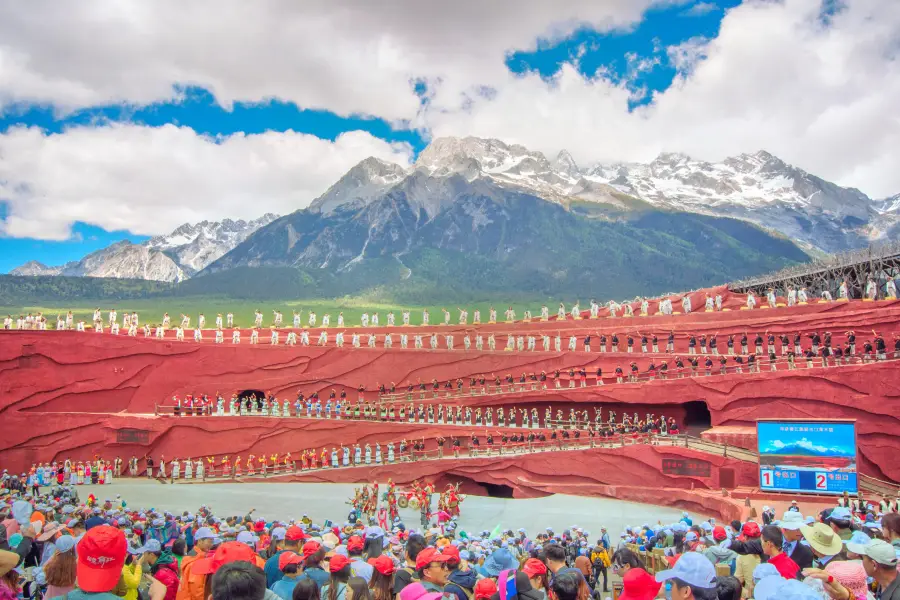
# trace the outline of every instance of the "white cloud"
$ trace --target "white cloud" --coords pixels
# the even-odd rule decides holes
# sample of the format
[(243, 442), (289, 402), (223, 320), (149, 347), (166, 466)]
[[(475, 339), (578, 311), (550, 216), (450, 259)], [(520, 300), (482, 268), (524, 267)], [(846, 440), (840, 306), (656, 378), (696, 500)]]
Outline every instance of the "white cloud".
[[(585, 78), (570, 64), (548, 82), (536, 74), (512, 75), (503, 64), (509, 50), (535, 48), (539, 38), (556, 39), (586, 25), (600, 30), (633, 27), (652, 0), (573, 0), (562, 3), (527, 0), (380, 3), (374, 11), (369, 0), (246, 3), (239, 0), (54, 2), (35, 0), (26, 3), (0, 3), (0, 106), (16, 102), (49, 103), (62, 110), (115, 102), (149, 103), (174, 97), (173, 85), (207, 86), (222, 104), (276, 98), (341, 114), (366, 113), (392, 120), (410, 120), (431, 135), (479, 135), (522, 144), (553, 156), (566, 147), (582, 166), (597, 161), (650, 160), (662, 151), (682, 151), (707, 160), (763, 148), (810, 172), (881, 198), (900, 191), (900, 121), (895, 110), (900, 96), (900, 3), (895, 0), (853, 0), (825, 26), (818, 16), (821, 0), (750, 0), (726, 13), (716, 40), (693, 39), (664, 50), (680, 72), (671, 89), (655, 95), (653, 104), (630, 113), (627, 104), (637, 93), (604, 77)], [(332, 143), (295, 133), (234, 136), (216, 142), (179, 127), (119, 126), (73, 129), (54, 136), (34, 130), (13, 130), (0, 137), (0, 196), (12, 201), (5, 228), (8, 235), (61, 239), (74, 219), (139, 233), (160, 233), (184, 221), (224, 217), (255, 217), (267, 210), (283, 213), (305, 205), (357, 161), (369, 155), (404, 162), (408, 152), (356, 131)], [(431, 100), (424, 113), (409, 83), (420, 77), (433, 83)], [(652, 67), (652, 59), (634, 57), (630, 63), (635, 72)]]
[(857, 187), (876, 198), (894, 195), (900, 186), (900, 142), (900, 121), (895, 110), (900, 98), (900, 3), (893, 0), (848, 0), (846, 9), (831, 17), (830, 27), (822, 23), (819, 0), (750, 1), (727, 12), (718, 37), (708, 43), (696, 38), (669, 50), (681, 72), (670, 89), (655, 95), (653, 104), (629, 114), (627, 90), (603, 77), (583, 78), (573, 67), (566, 67), (549, 83), (535, 74), (518, 77), (507, 74), (492, 84), (497, 91), (492, 100), (476, 99), (462, 111), (449, 104), (434, 106), (422, 121), (436, 135), (481, 135), (512, 141), (552, 154), (566, 147), (581, 165), (595, 161), (650, 160), (662, 151), (681, 151), (703, 159), (718, 160), (728, 155), (765, 149), (798, 166), (842, 185)]
[(150, 103), (173, 98), (173, 85), (198, 85), (210, 89), (224, 106), (238, 100), (259, 101), (274, 97), (293, 102), (304, 108), (322, 108), (341, 114), (364, 113), (392, 120), (414, 119), (420, 104), (409, 83), (414, 78), (441, 80), (444, 93), (457, 94), (472, 83), (488, 83), (505, 72), (504, 57), (509, 50), (534, 47), (538, 38), (555, 39), (585, 25), (602, 30), (634, 24), (652, 0), (569, 0), (559, 3), (536, 0), (461, 0), (438, 2), (347, 0), (342, 2), (277, 0), (261, 3), (238, 0), (154, 0), (107, 0), (61, 3), (50, 0), (30, 0), (27, 4), (0, 2), (0, 106), (12, 102), (48, 103), (66, 109), (116, 102)]
[(682, 14), (689, 16), (702, 16), (719, 9), (716, 3), (712, 2), (698, 2), (686, 10)]
[(347, 132), (333, 142), (293, 131), (213, 138), (201, 136), (189, 128), (170, 125), (156, 128), (118, 124), (101, 127), (77, 127), (60, 134), (48, 134), (36, 128), (14, 128), (0, 136), (0, 197), (8, 202), (8, 217), (0, 223), (0, 234), (51, 240), (68, 239), (72, 222), (81, 221), (110, 230), (125, 230), (144, 235), (167, 233), (184, 222), (195, 222), (204, 219), (255, 218), (266, 212), (285, 214), (304, 207), (356, 163), (371, 155), (406, 166), (412, 153), (407, 144), (392, 145), (365, 132)]

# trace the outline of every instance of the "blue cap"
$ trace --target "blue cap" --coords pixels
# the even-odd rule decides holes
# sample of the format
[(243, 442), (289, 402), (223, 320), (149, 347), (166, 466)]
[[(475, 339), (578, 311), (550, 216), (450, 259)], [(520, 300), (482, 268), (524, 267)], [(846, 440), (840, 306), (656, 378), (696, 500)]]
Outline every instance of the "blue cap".
[(755, 567), (752, 573), (752, 577), (757, 582), (767, 577), (773, 576), (780, 577), (780, 574), (774, 565), (767, 563), (761, 563)]
[(835, 507), (832, 511), (829, 517), (833, 519), (846, 520), (851, 520), (852, 516), (850, 510), (845, 507)]
[(88, 530), (92, 529), (94, 527), (105, 525), (106, 521), (101, 517), (97, 516), (93, 516), (85, 521), (85, 529)]
[(136, 550), (137, 553), (142, 553), (147, 552), (157, 554), (161, 553), (161, 545), (159, 541), (154, 539), (151, 539), (146, 542), (144, 546)]
[(76, 542), (74, 537), (69, 535), (61, 535), (54, 543), (58, 552), (67, 552), (71, 551), (74, 547)]
[(672, 569), (657, 572), (655, 578), (657, 582), (663, 582), (670, 579), (677, 578), (694, 587), (712, 589), (716, 587), (716, 569), (709, 560), (701, 554), (696, 552), (687, 552), (680, 557)]
[(237, 536), (236, 541), (241, 542), (250, 546), (255, 547), (256, 543), (258, 542), (258, 538), (252, 533), (248, 531), (241, 531)]

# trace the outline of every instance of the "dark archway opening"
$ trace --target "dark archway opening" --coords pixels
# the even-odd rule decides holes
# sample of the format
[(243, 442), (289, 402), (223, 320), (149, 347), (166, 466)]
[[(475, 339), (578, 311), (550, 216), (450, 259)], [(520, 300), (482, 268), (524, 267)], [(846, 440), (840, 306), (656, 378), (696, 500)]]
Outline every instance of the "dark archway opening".
[(260, 390), (247, 389), (242, 391), (238, 394), (238, 398), (241, 403), (248, 399), (252, 401), (255, 396), (256, 402), (256, 410), (260, 410), (262, 406), (262, 401), (265, 397), (265, 393)]
[(705, 401), (689, 401), (683, 405), (685, 412), (684, 420), (685, 428), (691, 433), (698, 433), (706, 430), (711, 427), (711, 414)]
[(510, 486), (501, 484), (481, 483), (487, 492), (488, 497), (512, 499), (514, 490)]

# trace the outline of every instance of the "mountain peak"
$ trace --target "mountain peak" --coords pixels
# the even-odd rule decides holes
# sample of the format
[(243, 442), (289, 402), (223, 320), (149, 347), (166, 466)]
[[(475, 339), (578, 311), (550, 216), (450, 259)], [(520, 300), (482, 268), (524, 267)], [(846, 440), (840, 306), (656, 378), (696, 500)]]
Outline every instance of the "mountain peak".
[(465, 138), (445, 137), (435, 139), (421, 152), (416, 162), (416, 168), (423, 168), (431, 172), (462, 172), (461, 166), (468, 170), (475, 166), (472, 161), (477, 162), (477, 166), (487, 172), (506, 171), (522, 161), (529, 158), (549, 167), (548, 161), (542, 153), (530, 151), (522, 145), (510, 144), (491, 138), (470, 137)]
[(309, 210), (313, 212), (329, 213), (344, 205), (366, 204), (380, 193), (400, 182), (407, 174), (407, 170), (397, 164), (384, 161), (374, 157), (369, 157), (358, 163), (353, 167), (319, 197), (310, 204)]
[(572, 177), (576, 177), (580, 175), (580, 170), (574, 159), (568, 151), (562, 148), (558, 154), (554, 162), (554, 165), (559, 171)]

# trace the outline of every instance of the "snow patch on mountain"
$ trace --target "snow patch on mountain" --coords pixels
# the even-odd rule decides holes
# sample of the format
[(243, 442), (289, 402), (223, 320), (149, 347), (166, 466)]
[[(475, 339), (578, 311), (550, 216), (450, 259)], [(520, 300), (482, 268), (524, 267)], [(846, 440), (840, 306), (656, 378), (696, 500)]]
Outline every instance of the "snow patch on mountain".
[(353, 167), (321, 196), (312, 202), (309, 209), (314, 212), (328, 214), (340, 207), (355, 208), (365, 206), (402, 180), (408, 172), (399, 165), (381, 160), (371, 156)]
[(277, 219), (277, 215), (268, 214), (251, 221), (225, 219), (220, 222), (203, 221), (196, 224), (184, 224), (168, 235), (156, 236), (141, 244), (122, 241), (92, 253), (77, 261), (72, 261), (60, 266), (48, 266), (36, 261), (30, 261), (11, 271), (11, 275), (51, 275), (124, 278), (172, 282), (181, 281), (198, 272), (234, 248), (259, 228)]

